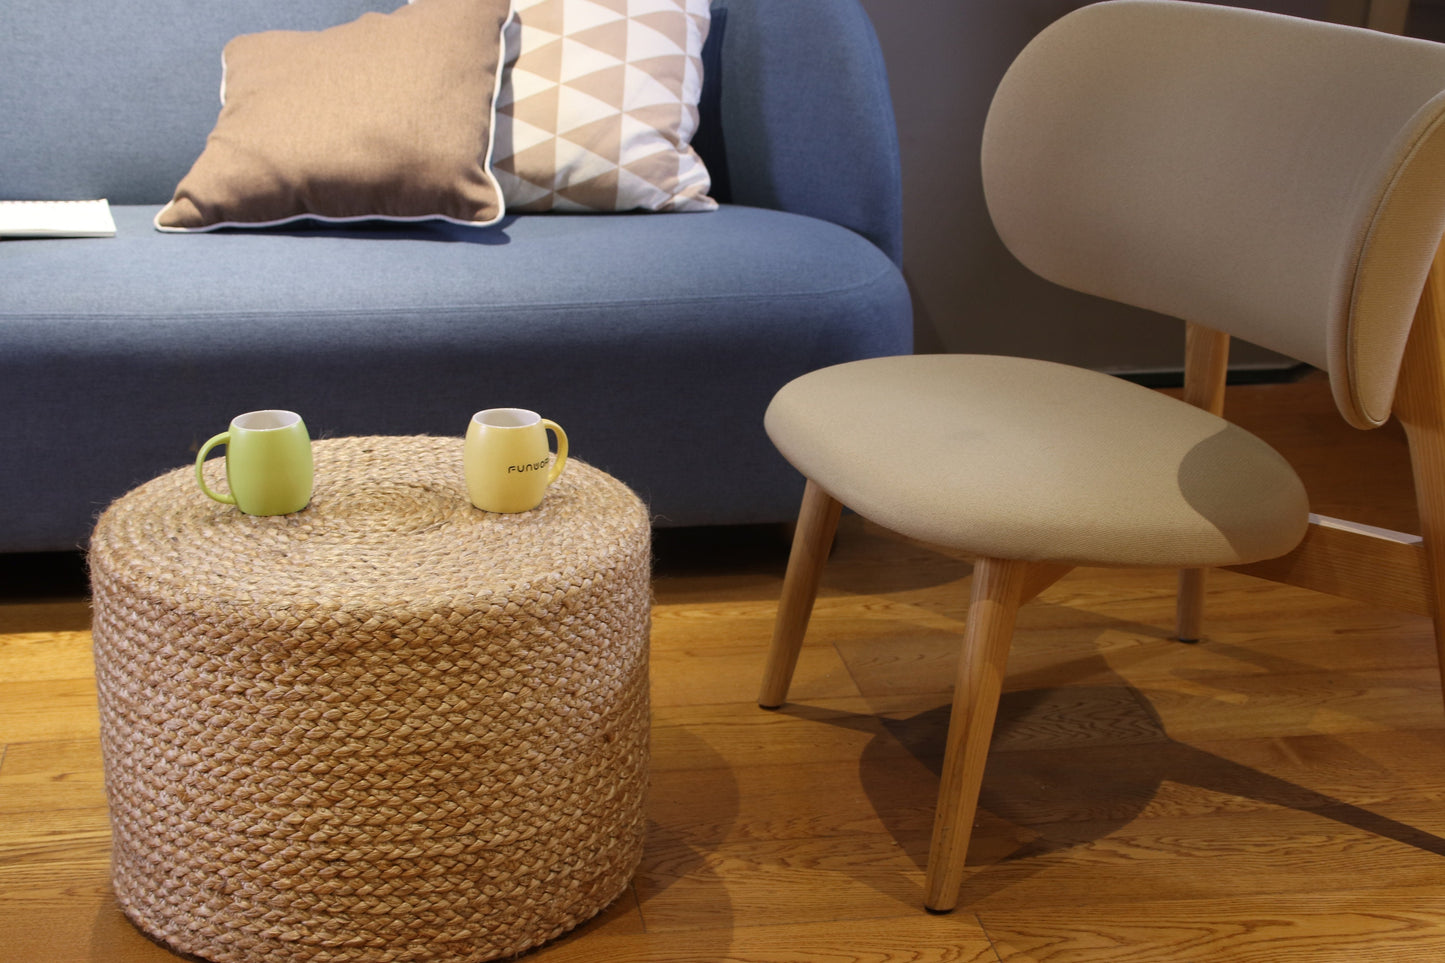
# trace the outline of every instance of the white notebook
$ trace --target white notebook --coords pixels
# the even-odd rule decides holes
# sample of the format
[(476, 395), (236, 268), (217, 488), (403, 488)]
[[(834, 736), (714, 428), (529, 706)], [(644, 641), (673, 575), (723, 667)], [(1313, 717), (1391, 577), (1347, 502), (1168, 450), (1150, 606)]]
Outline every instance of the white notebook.
[(115, 235), (116, 230), (107, 199), (68, 201), (0, 201), (0, 237), (106, 237)]

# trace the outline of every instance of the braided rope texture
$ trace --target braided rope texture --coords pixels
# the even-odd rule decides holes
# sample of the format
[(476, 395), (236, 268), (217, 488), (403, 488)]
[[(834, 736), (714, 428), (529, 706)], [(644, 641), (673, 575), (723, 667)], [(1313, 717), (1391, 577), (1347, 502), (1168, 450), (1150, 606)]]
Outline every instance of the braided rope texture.
[[(648, 644), (650, 628), (650, 526), (645, 507), (622, 483), (574, 458), (533, 512), (502, 516), (478, 511), (466, 499), (460, 438), (345, 437), (314, 443), (317, 485), (310, 507), (291, 516), (251, 517), (203, 496), (189, 467), (164, 475), (115, 501), (98, 521), (90, 549), (94, 641), (106, 783), (113, 829), (112, 879), (118, 902), (143, 932), (178, 951), (222, 963), (285, 961), (479, 961), (515, 955), (587, 920), (624, 892), (641, 857), (648, 758)], [(223, 458), (206, 465), (209, 484), (223, 485)]]

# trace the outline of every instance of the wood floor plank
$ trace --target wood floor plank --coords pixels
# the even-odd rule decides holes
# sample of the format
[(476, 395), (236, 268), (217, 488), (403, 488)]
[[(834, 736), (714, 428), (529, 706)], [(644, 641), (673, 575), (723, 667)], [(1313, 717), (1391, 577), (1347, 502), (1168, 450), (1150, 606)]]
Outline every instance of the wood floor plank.
[(1326, 900), (1313, 895), (1280, 896), (1251, 904), (1232, 898), (1152, 904), (1146, 914), (1135, 903), (1092, 906), (1087, 917), (1048, 908), (983, 914), (984, 924), (1002, 963), (1155, 963), (1166, 959), (1172, 963), (1402, 963), (1419, 963), (1445, 958), (1445, 902), (1435, 887), (1418, 890), (1363, 891), (1349, 896), (1332, 895)]
[(106, 804), (101, 754), (97, 739), (82, 739), (56, 742), (19, 743), (8, 745), (0, 762), (0, 815), (102, 807)]
[[(791, 925), (820, 920), (861, 920), (892, 916), (908, 918), (916, 915), (923, 896), (922, 872), (914, 855), (890, 837), (873, 834), (835, 835), (800, 846), (798, 839), (727, 842), (707, 849), (670, 841), (660, 833), (648, 850), (636, 885), (648, 932), (728, 925), (739, 927)], [(926, 838), (920, 837), (919, 847), (926, 847)]]
[(0, 683), (0, 743), (63, 741), (99, 738), (99, 725), (94, 678)]
[[(1019, 631), (1010, 655), (1007, 688), (1098, 684), (1101, 680), (1123, 676), (1137, 683), (1157, 678), (1175, 679), (1216, 674), (1265, 674), (1290, 667), (1335, 672), (1385, 668), (1421, 670), (1422, 679), (1435, 670), (1436, 660), (1428, 621), (1336, 600), (1302, 599), (1329, 628), (1328, 634), (1282, 634), (1276, 615), (1289, 600), (1255, 603), (1250, 587), (1265, 584), (1233, 573), (1219, 573), (1219, 581), (1234, 580), (1229, 593), (1216, 592), (1217, 617), (1206, 617), (1207, 641), (1187, 647), (1166, 637), (1173, 612), (1172, 593), (1158, 608), (1159, 624), (1122, 621), (1078, 598), (1082, 587), (1092, 592), (1094, 580), (1108, 578), (1095, 570), (1082, 570), (1087, 574), (1070, 576), (1021, 612)], [(932, 626), (916, 623), (891, 633), (885, 630), (835, 642), (865, 695), (938, 691), (940, 678), (951, 678), (958, 650), (961, 622)], [(1240, 597), (1247, 597), (1260, 611), (1246, 615), (1236, 608)]]
[(88, 629), (74, 630), (0, 633), (0, 683), (19, 680), (32, 681), (49, 681), (93, 678), (94, 671), (90, 633)]
[(989, 810), (1026, 825), (1163, 816), (1245, 815), (1249, 823), (1278, 807), (1344, 812), (1354, 806), (1382, 819), (1411, 820), (1425, 812), (1436, 826), (1435, 811), (1445, 812), (1445, 789), (1440, 778), (1440, 760), (1445, 753), (1445, 734), (1434, 731), (1422, 733), (1386, 733), (1253, 739), (1195, 745), (1179, 743), (1140, 750), (1135, 746), (996, 752), (990, 759), (983, 790)]
[(7, 814), (0, 818), (0, 906), (12, 924), (33, 914), (71, 906), (73, 901), (92, 909), (111, 899), (109, 877), (110, 827), (106, 808), (70, 809), (36, 813)]
[(1282, 673), (1211, 679), (1207, 685), (1191, 680), (1177, 686), (1157, 681), (1139, 690), (1170, 733), (1184, 740), (1208, 740), (1249, 735), (1264, 731), (1288, 735), (1445, 727), (1445, 709), (1441, 702), (1439, 676), (1428, 670), (1363, 670), (1348, 674), (1319, 671), (1298, 674)]
[(922, 761), (894, 753), (882, 758), (866, 758), (850, 768), (827, 761), (810, 763), (664, 771), (655, 773), (649, 793), (649, 815), (658, 828), (692, 844), (712, 846), (726, 841), (799, 840), (869, 833), (897, 833), (926, 834), (931, 826), (937, 775)]
[(4, 938), (0, 940), (0, 963), (178, 963), (184, 959), (146, 937), (120, 912), (107, 888), (96, 892), (85, 891), (68, 894), (63, 905), (26, 907), (23, 920), (9, 919)]
[[(762, 675), (761, 667), (767, 650), (765, 634), (757, 637), (763, 641), (754, 644), (721, 646), (709, 645), (693, 636), (675, 643), (664, 632), (666, 628), (655, 631), (651, 661), (652, 683), (652, 704), (656, 707), (668, 707), (724, 703), (733, 704), (756, 702)], [(791, 684), (790, 699), (815, 700), (859, 695), (858, 688), (847, 664), (832, 645), (803, 646)]]
[(822, 701), (780, 711), (761, 710), (754, 702), (682, 707), (658, 707), (652, 717), (653, 771), (761, 765), (797, 765), (825, 759), (856, 759), (862, 748), (873, 741), (886, 738), (886, 725), (871, 713), (869, 704), (860, 698)]
[(0, 595), (5, 601), (0, 607), (0, 636), (33, 633), (65, 633), (89, 631), (91, 611), (88, 601), (78, 597), (68, 597), (45, 601), (30, 601), (23, 594), (17, 598), (10, 596), (7, 591), (10, 587), (5, 580), (6, 572), (15, 562), (0, 559)]
[(682, 931), (650, 932), (640, 937), (610, 938), (585, 932), (566, 937), (525, 958), (543, 963), (777, 963), (940, 963), (999, 963), (990, 941), (976, 922), (962, 916), (951, 918), (917, 917), (880, 920), (844, 921), (744, 928), (732, 926)]
[(970, 868), (962, 890), (962, 905), (981, 914), (1000, 906), (1038, 905), (1070, 910), (1083, 917), (1098, 904), (1131, 902), (1140, 905), (1195, 899), (1236, 899), (1243, 903), (1258, 903), (1283, 895), (1309, 892), (1325, 900), (1357, 891), (1363, 884), (1359, 867), (1376, 866), (1380, 871), (1367, 881), (1372, 890), (1439, 887), (1445, 850), (1436, 819), (1435, 834), (1407, 827), (1414, 837), (1397, 840), (1314, 813), (1280, 809), (1248, 819), (1216, 815), (1179, 818), (1138, 818), (1129, 822), (1063, 823), (1029, 827), (981, 826), (982, 837), (970, 851)]

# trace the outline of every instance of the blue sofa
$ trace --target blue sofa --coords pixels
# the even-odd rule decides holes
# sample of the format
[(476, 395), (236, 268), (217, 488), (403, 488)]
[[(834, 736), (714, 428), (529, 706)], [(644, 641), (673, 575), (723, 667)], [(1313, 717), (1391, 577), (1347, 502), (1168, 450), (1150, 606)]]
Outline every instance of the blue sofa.
[(316, 437), (372, 433), (461, 435), (473, 410), (500, 405), (535, 408), (568, 428), (573, 454), (624, 479), (647, 501), (659, 526), (749, 523), (793, 518), (802, 482), (771, 448), (760, 425), (767, 401), (777, 388), (803, 371), (856, 358), (911, 350), (911, 303), (902, 277), (897, 141), (882, 61), (870, 25), (855, 0), (717, 0), (705, 60), (707, 79), (696, 146), (709, 166), (720, 211), (700, 214), (517, 215), (490, 229), (376, 224), (176, 235), (155, 232), (150, 221), (199, 153), (216, 118), (221, 47), (236, 34), (271, 28), (320, 29), (398, 0), (149, 0), (139, 4), (21, 4), (7, 10), (0, 38), (0, 199), (109, 198), (119, 230), (115, 238), (0, 241), (0, 552), (68, 550), (84, 546), (98, 511), (133, 485), (191, 460), (200, 443), (246, 409), (281, 407), (300, 411)]

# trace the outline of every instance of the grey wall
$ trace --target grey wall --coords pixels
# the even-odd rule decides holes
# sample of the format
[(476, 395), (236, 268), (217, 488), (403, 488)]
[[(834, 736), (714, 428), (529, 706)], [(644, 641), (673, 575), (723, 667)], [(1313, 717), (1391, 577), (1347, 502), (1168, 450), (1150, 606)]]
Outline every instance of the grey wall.
[[(979, 182), (978, 152), (983, 122), (993, 91), (1011, 60), (1038, 31), (1085, 0), (862, 0), (877, 30), (888, 66), (901, 143), (904, 186), (905, 273), (914, 295), (917, 351), (1005, 353), (1058, 360), (1111, 371), (1177, 370), (1182, 366), (1183, 332), (1179, 322), (1067, 291), (1031, 275), (1002, 247), (988, 219)], [(1236, 4), (1361, 25), (1369, 15), (1369, 0), (1263, 0)], [(1261, 349), (1238, 343), (1231, 354), (1235, 367), (1279, 367), (1289, 362)]]

